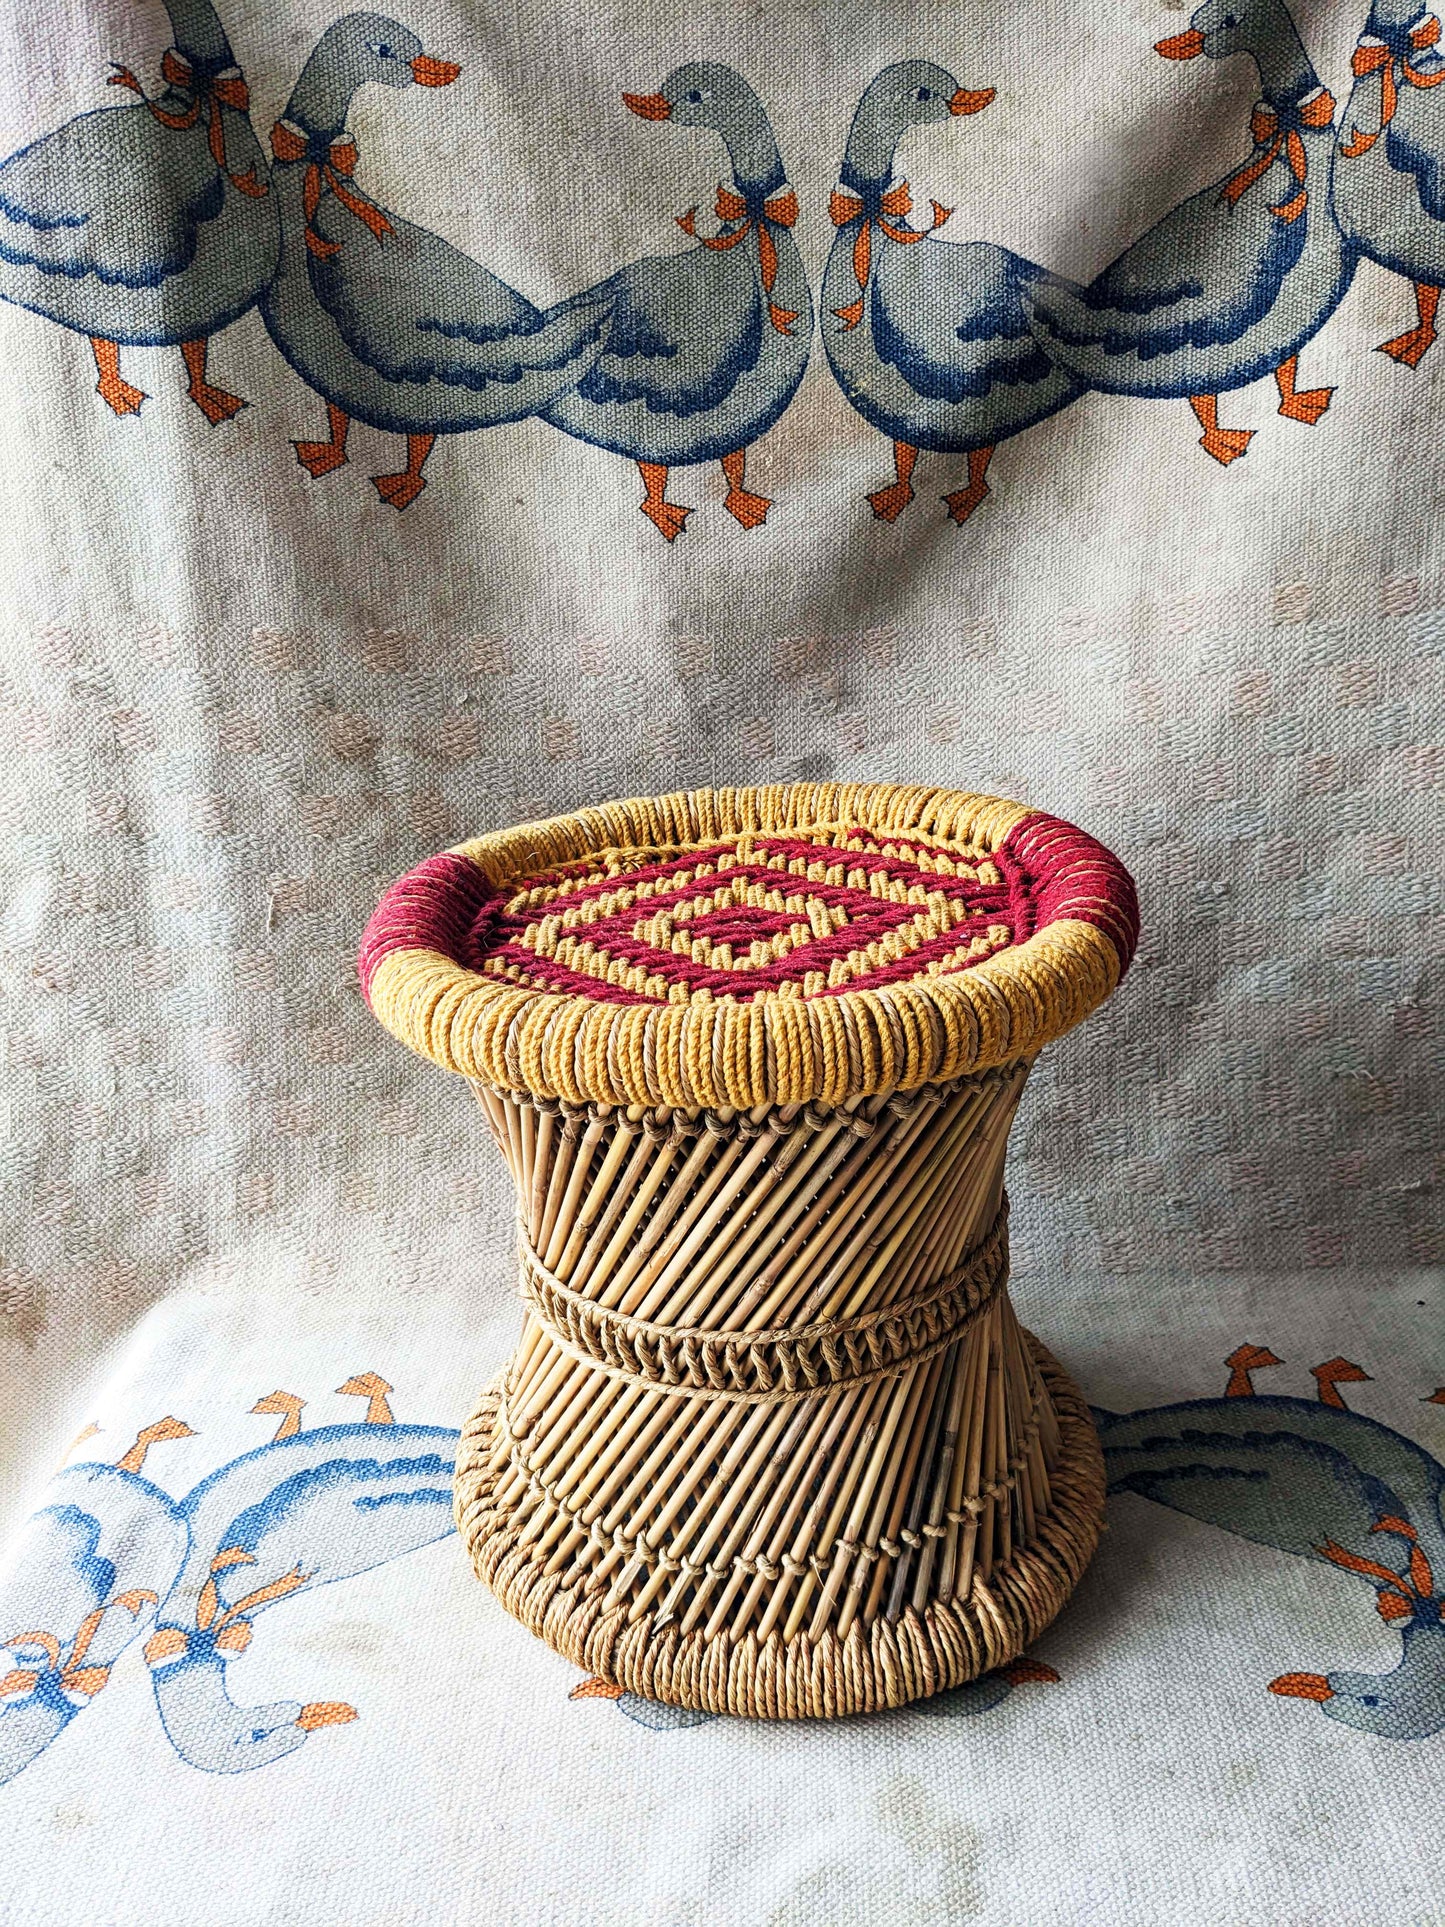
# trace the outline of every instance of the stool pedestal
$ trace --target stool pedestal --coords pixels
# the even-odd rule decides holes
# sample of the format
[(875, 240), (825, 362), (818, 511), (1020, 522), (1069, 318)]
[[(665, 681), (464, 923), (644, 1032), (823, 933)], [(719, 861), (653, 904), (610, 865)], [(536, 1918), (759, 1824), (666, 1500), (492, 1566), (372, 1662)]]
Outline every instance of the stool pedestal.
[(904, 1704), (1012, 1661), (1061, 1609), (1093, 1552), (1103, 1517), (1102, 1457), (1084, 1399), (1010, 1305), (1004, 1163), (1008, 1133), (1037, 1050), (1109, 994), (1133, 948), (1133, 893), (1118, 863), (1083, 833), (1018, 806), (935, 791), (803, 786), (644, 800), (479, 840), (416, 870), (383, 899), (363, 947), (362, 981), (380, 1018), (426, 1056), (467, 1076), (516, 1188), (524, 1327), (514, 1356), (464, 1428), (456, 1473), (457, 1526), (479, 1574), (510, 1612), (564, 1655), (627, 1690), (684, 1707), (765, 1717), (832, 1717)]

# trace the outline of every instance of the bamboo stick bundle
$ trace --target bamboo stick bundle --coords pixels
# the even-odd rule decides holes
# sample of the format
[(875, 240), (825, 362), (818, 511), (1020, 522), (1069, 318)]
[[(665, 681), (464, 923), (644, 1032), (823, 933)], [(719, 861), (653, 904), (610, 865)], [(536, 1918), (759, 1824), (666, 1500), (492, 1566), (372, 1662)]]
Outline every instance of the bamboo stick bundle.
[(410, 1044), (466, 1075), (515, 1187), (523, 1331), (505, 1374), (464, 1431), (457, 1472), (458, 1524), (480, 1572), (511, 1610), (565, 1653), (635, 1691), (687, 1705), (776, 1716), (833, 1716), (934, 1692), (1011, 1659), (1062, 1605), (1098, 1537), (1102, 1484), (1097, 1446), (1082, 1399), (1009, 1304), (1004, 1166), (1008, 1134), (1038, 1049), (1109, 993), (1133, 947), (1132, 896), (1120, 866), (1080, 831), (993, 799), (876, 787), (804, 786), (639, 800), (475, 841), (404, 878), (382, 902), (363, 946), (362, 979), (374, 1010)]

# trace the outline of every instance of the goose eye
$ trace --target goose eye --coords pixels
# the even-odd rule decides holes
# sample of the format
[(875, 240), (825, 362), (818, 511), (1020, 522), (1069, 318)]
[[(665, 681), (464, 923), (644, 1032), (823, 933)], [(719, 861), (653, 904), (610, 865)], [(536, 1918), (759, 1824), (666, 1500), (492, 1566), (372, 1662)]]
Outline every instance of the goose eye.
[(384, 60), (393, 58), (393, 50), (390, 44), (385, 42), (374, 42), (368, 43), (369, 49), (379, 58)]
[(1371, 1694), (1361, 1696), (1361, 1704), (1366, 1706), (1373, 1707), (1378, 1704), (1378, 1696)]
[(917, 93), (916, 97), (919, 102), (926, 102), (932, 98), (931, 90), (927, 88), (920, 88)]
[(1238, 24), (1238, 17), (1233, 14), (1228, 14), (1224, 19), (1222, 24), (1226, 30), (1233, 30)]
[(690, 103), (699, 104), (703, 101), (703, 95), (701, 90), (694, 89), (688, 93), (687, 99)]

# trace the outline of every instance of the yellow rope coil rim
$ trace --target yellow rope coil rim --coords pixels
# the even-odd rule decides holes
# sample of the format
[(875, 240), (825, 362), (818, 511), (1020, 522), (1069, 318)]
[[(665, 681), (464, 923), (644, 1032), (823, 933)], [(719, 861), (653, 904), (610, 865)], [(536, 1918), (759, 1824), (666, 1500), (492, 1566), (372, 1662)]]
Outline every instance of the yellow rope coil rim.
[[(1051, 816), (1003, 799), (942, 789), (888, 785), (795, 784), (687, 792), (615, 802), (477, 837), (413, 871), (386, 894), (362, 941), (361, 983), (376, 1017), (404, 1044), (442, 1068), (497, 1088), (579, 1103), (707, 1108), (826, 1103), (945, 1080), (1030, 1056), (1082, 1020), (1110, 995), (1130, 962), (1138, 930), (1133, 887), (1123, 866), (1092, 838)], [(820, 832), (904, 835), (947, 857), (1006, 860), (1028, 879), (1035, 924), (1029, 935), (964, 968), (812, 996), (761, 990), (749, 1001), (696, 993), (682, 1001), (619, 1003), (485, 975), (460, 963), (450, 948), (447, 894), (515, 895), (529, 879), (589, 857), (663, 857), (747, 833), (803, 836)]]

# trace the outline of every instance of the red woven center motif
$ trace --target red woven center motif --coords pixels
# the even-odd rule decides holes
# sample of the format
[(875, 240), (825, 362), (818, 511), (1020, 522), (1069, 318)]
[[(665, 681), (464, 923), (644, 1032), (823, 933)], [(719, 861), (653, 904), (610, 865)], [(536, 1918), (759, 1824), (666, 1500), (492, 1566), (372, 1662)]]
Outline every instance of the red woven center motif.
[(622, 852), (606, 870), (599, 858), (533, 879), (512, 898), (488, 902), (474, 921), (464, 961), (474, 970), (537, 988), (619, 1003), (684, 1002), (698, 996), (746, 1001), (766, 992), (811, 998), (962, 970), (1030, 935), (1034, 910), (1018, 868), (1003, 855), (965, 857), (916, 842), (857, 831), (812, 837), (744, 836), (651, 862)]

